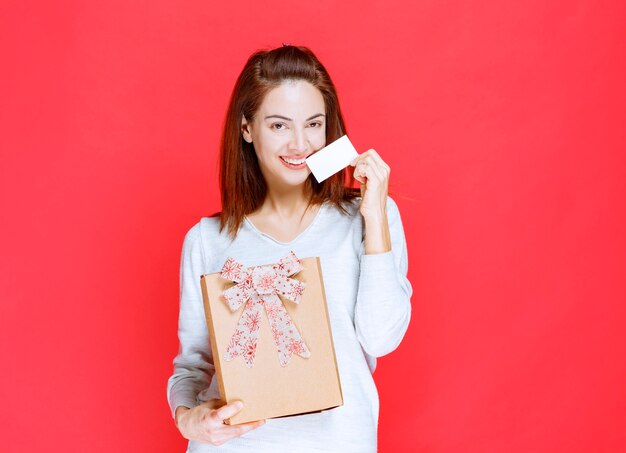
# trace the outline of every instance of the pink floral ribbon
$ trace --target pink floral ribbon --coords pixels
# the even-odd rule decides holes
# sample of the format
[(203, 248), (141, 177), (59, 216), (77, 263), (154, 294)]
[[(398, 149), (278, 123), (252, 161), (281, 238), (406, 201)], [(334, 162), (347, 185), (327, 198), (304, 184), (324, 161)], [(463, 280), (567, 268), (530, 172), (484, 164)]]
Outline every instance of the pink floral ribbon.
[(310, 352), (278, 295), (299, 304), (305, 287), (305, 283), (289, 277), (304, 269), (294, 252), (290, 253), (275, 264), (246, 268), (240, 263), (231, 258), (227, 259), (222, 269), (220, 276), (238, 284), (224, 291), (223, 295), (231, 311), (235, 311), (245, 302), (244, 308), (223, 358), (228, 362), (241, 354), (248, 368), (253, 366), (256, 350), (263, 307), (265, 308), (278, 354), (280, 364), (284, 367), (288, 364), (293, 354), (306, 358), (310, 357)]

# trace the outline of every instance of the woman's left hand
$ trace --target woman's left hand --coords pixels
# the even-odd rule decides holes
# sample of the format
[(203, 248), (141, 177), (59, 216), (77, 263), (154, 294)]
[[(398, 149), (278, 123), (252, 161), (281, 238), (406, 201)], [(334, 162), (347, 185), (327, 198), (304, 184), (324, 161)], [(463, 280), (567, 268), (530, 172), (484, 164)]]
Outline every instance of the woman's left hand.
[(374, 149), (370, 149), (354, 159), (351, 165), (355, 167), (354, 178), (360, 182), (361, 202), (359, 210), (365, 221), (365, 254), (385, 253), (391, 251), (391, 241), (386, 209), (390, 168)]
[(375, 221), (386, 217), (386, 203), (388, 192), (388, 187), (390, 172), (390, 168), (373, 148), (361, 154), (350, 163), (355, 167), (354, 174), (354, 178), (360, 182), (360, 187), (362, 199), (360, 207), (360, 211), (366, 221), (370, 220)]

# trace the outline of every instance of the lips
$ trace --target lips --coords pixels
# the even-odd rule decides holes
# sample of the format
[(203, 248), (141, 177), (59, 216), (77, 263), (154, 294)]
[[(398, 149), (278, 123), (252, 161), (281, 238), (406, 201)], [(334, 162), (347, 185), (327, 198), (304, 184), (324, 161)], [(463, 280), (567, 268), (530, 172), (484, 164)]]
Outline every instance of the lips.
[(306, 163), (306, 159), (310, 155), (299, 155), (295, 156), (279, 156), (282, 163), (288, 168), (296, 170), (299, 170), (307, 167)]

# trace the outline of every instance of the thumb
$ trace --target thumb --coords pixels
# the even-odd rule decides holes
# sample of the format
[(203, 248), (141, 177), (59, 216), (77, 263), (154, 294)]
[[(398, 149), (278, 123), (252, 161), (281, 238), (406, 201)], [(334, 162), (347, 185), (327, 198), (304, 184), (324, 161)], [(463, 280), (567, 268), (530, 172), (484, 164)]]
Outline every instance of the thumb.
[(243, 407), (243, 403), (240, 401), (235, 401), (223, 406), (216, 411), (216, 416), (221, 420), (231, 417), (241, 411)]

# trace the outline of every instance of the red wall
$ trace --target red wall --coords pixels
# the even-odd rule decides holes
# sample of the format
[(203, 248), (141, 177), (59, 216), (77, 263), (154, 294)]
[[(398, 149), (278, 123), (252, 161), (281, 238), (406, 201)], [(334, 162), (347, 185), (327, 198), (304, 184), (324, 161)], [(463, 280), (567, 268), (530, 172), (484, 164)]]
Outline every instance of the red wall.
[(1, 231), (0, 242), (1, 428), (3, 451), (174, 452), (185, 447), (170, 417), (164, 392), (177, 348), (178, 270), (183, 235), (200, 217), (218, 210), (216, 163), (219, 135), (230, 89), (250, 52), (285, 42), (311, 47), (326, 65), (337, 84), (351, 139), (361, 151), (373, 146), (391, 164), (393, 188), (408, 235), (413, 314), (410, 330), (398, 350), (380, 360), (375, 376), (381, 396), (380, 452), (626, 452), (626, 237), (626, 65), (626, 4), (622, 1), (440, 1), (363, 3), (355, 1), (273, 2), (159, 1), (135, 2), (3, 2), (0, 24)]

